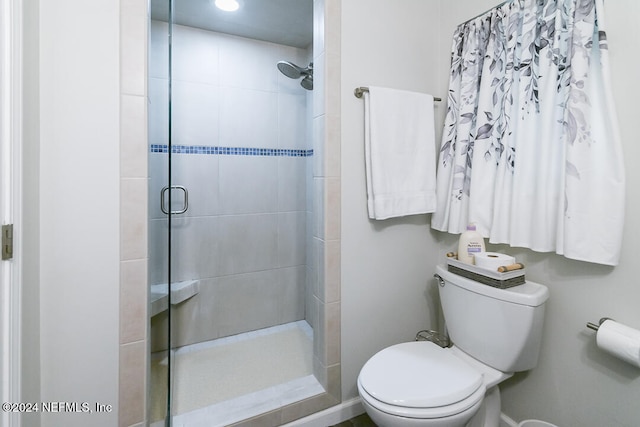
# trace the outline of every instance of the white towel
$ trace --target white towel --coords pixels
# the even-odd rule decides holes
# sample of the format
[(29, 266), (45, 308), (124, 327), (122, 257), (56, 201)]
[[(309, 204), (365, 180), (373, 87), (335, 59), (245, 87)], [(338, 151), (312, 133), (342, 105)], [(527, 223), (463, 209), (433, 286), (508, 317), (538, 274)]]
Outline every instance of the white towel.
[(436, 170), (433, 96), (427, 94), (376, 87), (369, 87), (369, 93), (365, 92), (365, 147), (368, 209), (369, 218), (378, 220), (409, 215), (434, 212), (436, 207)]

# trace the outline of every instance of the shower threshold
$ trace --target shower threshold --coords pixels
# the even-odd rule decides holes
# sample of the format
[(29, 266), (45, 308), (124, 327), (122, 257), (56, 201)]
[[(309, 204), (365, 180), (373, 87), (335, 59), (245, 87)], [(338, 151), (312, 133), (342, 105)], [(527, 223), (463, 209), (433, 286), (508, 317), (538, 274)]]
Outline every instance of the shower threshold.
[[(202, 343), (185, 346), (174, 351), (173, 388), (173, 427), (208, 427), (229, 425), (325, 392), (312, 373), (312, 353), (313, 331), (306, 321), (299, 321)], [(158, 421), (157, 410), (152, 409), (152, 427), (163, 427), (163, 421)], [(161, 366), (161, 362), (152, 364), (152, 368)]]

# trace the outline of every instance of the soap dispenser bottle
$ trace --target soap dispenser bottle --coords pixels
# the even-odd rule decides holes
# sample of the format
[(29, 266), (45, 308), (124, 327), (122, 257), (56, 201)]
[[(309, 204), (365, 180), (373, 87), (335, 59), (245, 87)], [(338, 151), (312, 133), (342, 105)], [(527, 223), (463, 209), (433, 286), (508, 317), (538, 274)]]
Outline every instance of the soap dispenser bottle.
[(480, 252), (485, 252), (485, 244), (484, 239), (480, 233), (476, 231), (476, 226), (472, 223), (467, 226), (465, 233), (464, 231), (460, 236), (458, 247), (458, 260), (467, 264), (475, 264), (474, 259), (474, 255)]

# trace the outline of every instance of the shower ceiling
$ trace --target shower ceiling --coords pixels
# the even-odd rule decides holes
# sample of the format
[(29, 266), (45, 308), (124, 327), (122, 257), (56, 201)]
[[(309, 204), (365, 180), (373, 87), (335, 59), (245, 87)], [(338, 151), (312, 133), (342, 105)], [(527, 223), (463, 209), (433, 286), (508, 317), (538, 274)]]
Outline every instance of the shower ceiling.
[[(313, 22), (313, 0), (238, 0), (241, 8), (235, 12), (224, 12), (215, 7), (212, 0), (174, 0), (174, 20), (176, 24), (266, 41), (301, 48), (306, 48), (312, 44)], [(155, 20), (168, 21), (168, 0), (151, 0), (151, 18)]]

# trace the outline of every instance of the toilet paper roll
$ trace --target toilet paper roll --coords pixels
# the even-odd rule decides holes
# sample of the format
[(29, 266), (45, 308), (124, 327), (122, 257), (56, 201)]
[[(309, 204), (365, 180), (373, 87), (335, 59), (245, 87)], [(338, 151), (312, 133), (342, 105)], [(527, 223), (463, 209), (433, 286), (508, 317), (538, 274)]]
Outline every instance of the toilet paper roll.
[(612, 320), (606, 320), (600, 325), (596, 335), (597, 346), (601, 349), (620, 359), (640, 368), (640, 331), (619, 323)]
[(478, 252), (474, 257), (475, 265), (481, 268), (490, 270), (497, 271), (497, 268), (501, 266), (510, 265), (515, 263), (515, 258), (504, 254), (493, 252)]

